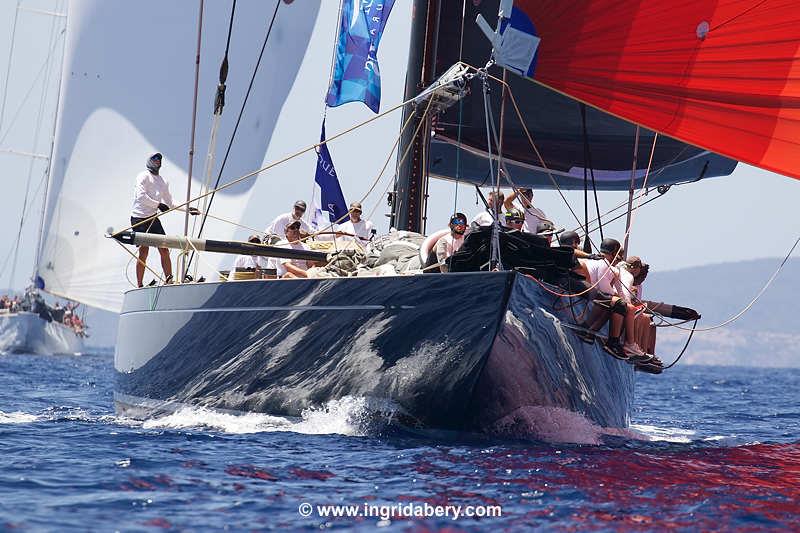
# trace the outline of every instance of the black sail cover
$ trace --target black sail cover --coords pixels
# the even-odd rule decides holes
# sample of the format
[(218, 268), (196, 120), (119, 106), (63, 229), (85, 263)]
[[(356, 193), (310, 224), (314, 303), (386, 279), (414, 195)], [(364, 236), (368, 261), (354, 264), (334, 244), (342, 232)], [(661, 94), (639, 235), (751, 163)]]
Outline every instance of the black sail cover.
[[(597, 188), (601, 190), (628, 190), (630, 183), (637, 126), (589, 106), (585, 106), (585, 131), (581, 103), (510, 72), (507, 79), (527, 127), (544, 161), (543, 165), (532, 148), (510, 99), (506, 98), (502, 135), (503, 160), (511, 176), (510, 181), (503, 179), (501, 185), (547, 189), (554, 189), (553, 178), (561, 189), (584, 189), (584, 168), (592, 168)], [(486, 123), (481, 81), (476, 78), (471, 82), (471, 93), (438, 117), (431, 146), (430, 173), (432, 177), (488, 186), (491, 182), (487, 157)], [(476, 68), (485, 65), (491, 54), (491, 44), (477, 26), (475, 19), (479, 13), (494, 26), (497, 20), (498, 0), (465, 0), (465, 6), (459, 1), (440, 2), (441, 9), (435, 59), (437, 77), (460, 60)], [(659, 134), (647, 182), (648, 186), (667, 185), (729, 174), (735, 169), (736, 161)], [(641, 187), (646, 171), (654, 137), (652, 131), (640, 127), (637, 163), (636, 186)], [(499, 82), (491, 80), (490, 100), (496, 126), (499, 133), (502, 87)], [(493, 66), (489, 73), (502, 79), (503, 70)], [(465, 10), (462, 40), (462, 6)], [(459, 58), (461, 42), (464, 50)], [(492, 147), (495, 157), (498, 148)]]

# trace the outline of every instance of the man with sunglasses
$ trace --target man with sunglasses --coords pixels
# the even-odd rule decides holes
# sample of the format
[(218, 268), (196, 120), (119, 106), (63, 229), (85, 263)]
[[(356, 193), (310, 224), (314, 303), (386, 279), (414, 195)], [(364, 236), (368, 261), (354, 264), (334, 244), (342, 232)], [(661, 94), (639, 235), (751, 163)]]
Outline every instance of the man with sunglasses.
[(294, 204), (291, 212), (282, 214), (275, 218), (270, 225), (266, 228), (265, 233), (267, 236), (272, 235), (278, 236), (281, 240), (284, 237), (286, 228), (291, 224), (295, 222), (300, 222), (300, 232), (307, 234), (310, 232), (309, 226), (302, 218), (306, 211), (306, 202), (302, 200), (297, 200)]
[(447, 258), (453, 255), (462, 246), (467, 225), (467, 219), (465, 214), (456, 212), (451, 218), (449, 225), (450, 233), (439, 239), (436, 245), (436, 255), (440, 270), (442, 272), (449, 272), (449, 267), (446, 262)]

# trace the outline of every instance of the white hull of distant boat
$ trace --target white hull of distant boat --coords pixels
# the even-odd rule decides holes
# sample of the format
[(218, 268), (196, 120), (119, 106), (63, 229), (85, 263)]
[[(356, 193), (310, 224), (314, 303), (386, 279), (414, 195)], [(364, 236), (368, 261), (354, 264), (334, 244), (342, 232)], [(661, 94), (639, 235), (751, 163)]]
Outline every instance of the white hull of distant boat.
[(84, 343), (82, 338), (76, 335), (72, 329), (57, 322), (48, 322), (42, 319), (36, 314), (25, 312), (0, 315), (0, 352), (11, 352), (47, 355), (54, 354), (80, 354), (83, 350)]

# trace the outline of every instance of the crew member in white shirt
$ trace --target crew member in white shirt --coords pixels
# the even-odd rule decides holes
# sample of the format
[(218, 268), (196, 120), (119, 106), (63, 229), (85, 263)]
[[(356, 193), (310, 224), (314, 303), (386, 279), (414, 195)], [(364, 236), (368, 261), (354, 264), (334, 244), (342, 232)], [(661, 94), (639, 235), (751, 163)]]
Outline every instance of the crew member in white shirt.
[[(157, 215), (159, 211), (164, 212), (174, 207), (174, 203), (170, 193), (168, 185), (160, 174), (162, 159), (162, 153), (155, 153), (147, 161), (146, 166), (147, 170), (140, 173), (136, 178), (133, 204), (131, 214), (131, 223), (133, 232), (140, 232), (165, 235), (165, 231)], [(147, 257), (150, 249), (145, 246), (139, 246), (138, 259), (136, 266), (137, 287), (142, 287)], [(172, 283), (172, 268), (168, 248), (158, 248), (164, 277), (166, 283)], [(189, 208), (189, 214), (196, 215), (200, 213), (194, 208)]]
[(449, 272), (449, 266), (446, 262), (447, 258), (451, 257), (455, 252), (459, 250), (464, 241), (464, 234), (466, 230), (466, 217), (463, 213), (457, 212), (451, 218), (449, 225), (450, 233), (440, 238), (437, 242), (435, 248), (437, 261), (441, 272)]
[[(262, 270), (269, 268), (269, 259), (262, 256), (256, 256), (243, 254), (239, 254), (235, 258), (232, 270), (235, 272), (238, 271), (252, 271), (256, 273), (255, 277), (259, 279)], [(248, 238), (248, 243), (258, 244), (262, 244), (259, 235), (255, 234)]]
[[(580, 259), (580, 269), (590, 284), (595, 286), (595, 290), (599, 293), (596, 299), (609, 305), (612, 311), (608, 340), (604, 347), (611, 354), (621, 359), (629, 359), (633, 361), (641, 361), (650, 359), (636, 342), (635, 333), (635, 318), (638, 308), (625, 300), (619, 269), (613, 265), (621, 259), (621, 245), (616, 239), (606, 238), (601, 243), (600, 252), (604, 259)], [(623, 347), (620, 338), (623, 322), (625, 326), (626, 341)]]
[(533, 191), (529, 188), (514, 190), (504, 201), (505, 209), (510, 210), (514, 205), (516, 199), (521, 205), (525, 220), (523, 226), (523, 231), (535, 234), (537, 229), (538, 225), (545, 222), (552, 223), (546, 216), (542, 210), (537, 208), (533, 204)]
[(372, 237), (373, 226), (373, 222), (361, 218), (362, 210), (361, 202), (354, 202), (350, 204), (349, 215), (349, 220), (338, 226), (337, 235), (341, 235), (344, 240), (356, 242), (363, 246)]
[(310, 229), (308, 225), (302, 218), (307, 208), (306, 202), (302, 200), (297, 200), (294, 204), (291, 212), (282, 214), (275, 218), (265, 231), (266, 235), (278, 235), (281, 239), (285, 235), (285, 231), (288, 225), (294, 222), (300, 222), (300, 230), (306, 234), (310, 233)]
[[(308, 278), (307, 270), (310, 266), (306, 260), (282, 258), (275, 258), (274, 262), (277, 272), (277, 278)], [(300, 221), (294, 221), (286, 227), (285, 232), (286, 239), (275, 245), (280, 247), (301, 250), (305, 250), (306, 248), (301, 241), (300, 229), (301, 227)]]
[(487, 197), (488, 208), (475, 216), (471, 222), (472, 225), (483, 226), (492, 226), (495, 216), (499, 217), (501, 209), (504, 203), (504, 192), (492, 190)]

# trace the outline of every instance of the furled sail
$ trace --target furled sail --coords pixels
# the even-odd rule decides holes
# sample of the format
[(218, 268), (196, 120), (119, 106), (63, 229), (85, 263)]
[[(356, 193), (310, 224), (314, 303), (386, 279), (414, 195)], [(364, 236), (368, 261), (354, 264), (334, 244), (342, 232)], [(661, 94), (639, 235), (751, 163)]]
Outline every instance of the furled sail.
[(514, 0), (513, 15), (500, 26), (509, 32), (509, 39), (524, 42), (528, 35), (540, 38), (537, 51), (525, 74), (544, 85), (610, 113), (710, 151), (795, 178), (800, 178), (800, 5), (794, 0), (700, 0), (688, 2), (654, 2), (642, 0), (580, 0), (568, 3), (555, 0)]
[[(544, 166), (535, 154), (510, 102), (506, 101), (503, 135), (503, 156), (516, 185), (552, 189), (551, 175), (563, 189), (583, 189), (585, 167), (593, 168), (598, 190), (628, 190), (630, 183), (636, 125), (586, 105), (585, 124), (580, 103), (574, 99), (515, 75), (508, 75), (507, 80), (519, 106), (526, 125), (544, 159)], [(595, 58), (599, 53), (623, 54), (626, 44), (617, 40), (612, 33), (621, 15), (615, 6), (614, 16), (601, 16), (602, 10), (593, 11), (594, 22), (578, 15), (585, 6), (615, 2), (546, 2), (532, 2), (535, 12), (546, 12), (562, 25), (551, 30), (559, 34), (559, 53), (572, 55), (583, 65), (584, 71), (579, 71), (565, 64), (553, 69), (553, 79), (573, 80), (575, 87), (595, 82), (602, 87), (615, 88), (607, 73), (597, 68)], [(432, 143), (431, 172), (440, 177), (478, 184), (487, 183), (486, 135), (483, 103), (479, 85), (473, 85), (473, 95), (449, 109), (439, 122), (439, 132)], [(466, 2), (462, 35), (462, 2), (443, 2), (439, 23), (439, 42), (436, 61), (438, 75), (452, 64), (460, 60), (477, 67), (483, 66), (491, 55), (492, 45), (475, 24), (476, 15), (482, 15), (488, 22), (497, 20), (498, 0), (484, 0), (480, 2)], [(661, 135), (658, 139), (648, 185), (662, 185), (730, 174), (735, 167), (736, 161)], [(638, 157), (637, 184), (641, 184), (647, 166), (654, 133), (641, 127)], [(651, 61), (650, 70), (663, 68), (665, 50), (654, 43), (642, 57), (642, 61)], [(575, 51), (576, 38), (584, 35), (583, 25), (592, 24), (591, 30), (598, 42)], [(493, 117), (499, 121), (501, 85), (491, 81)], [(535, 65), (535, 79), (539, 79), (547, 36), (542, 36)], [(637, 121), (660, 131), (667, 131), (642, 119)], [(494, 67), (489, 72), (502, 78), (502, 69)], [(669, 11), (669, 2), (662, 8), (643, 8)], [(611, 107), (609, 111), (622, 116), (617, 108)], [(591, 105), (601, 105), (595, 101), (584, 98)], [(555, 89), (564, 90), (562, 86), (552, 82)], [(610, 50), (612, 42), (619, 50)]]
[[(109, 226), (119, 230), (129, 225), (134, 180), (149, 155), (157, 151), (164, 154), (162, 173), (177, 204), (185, 200), (199, 2), (165, 2), (158, 0), (74, 0), (70, 3), (63, 77), (39, 272), (46, 290), (103, 309), (119, 311), (124, 291), (132, 287), (133, 258), (103, 236)], [(222, 184), (317, 141), (324, 94), (328, 84), (338, 8), (337, 2), (292, 2), (288, 0), (240, 0), (236, 3), (225, 106), (218, 132), (217, 161), (221, 160), (234, 126), (276, 5), (280, 7), (223, 175)], [(294, 200), (276, 193), (276, 180), (281, 180), (280, 192), (303, 190), (306, 194), (313, 181), (316, 158), (313, 152), (263, 179), (245, 181), (217, 194), (212, 212), (217, 218), (262, 228)], [(192, 195), (196, 195), (201, 188), (203, 155), (209, 139), (219, 66), (225, 49), (232, 1), (205, 2)], [(383, 96), (391, 103), (401, 102), (406, 54), (392, 65), (398, 72), (384, 73)], [(222, 240), (241, 238), (249, 231), (216, 219), (208, 222), (203, 234)], [(371, 138), (382, 145), (398, 131), (399, 116), (370, 129)], [(341, 167), (350, 174), (362, 164), (378, 168), (388, 152), (370, 147), (368, 157)], [(177, 212), (160, 217), (168, 234), (183, 234), (183, 213)], [(202, 272), (210, 276), (209, 268), (228, 268), (231, 257), (211, 255), (202, 259)], [(358, 121), (350, 113), (337, 111), (328, 115), (337, 131)], [(402, 26), (387, 39), (404, 39), (407, 50), (407, 31)], [(405, 7), (394, 18), (408, 25), (411, 11)], [(149, 265), (160, 272), (156, 255), (151, 252)]]

